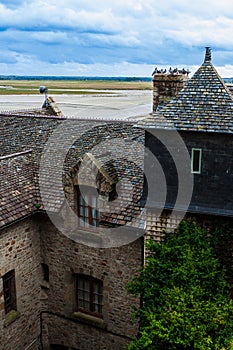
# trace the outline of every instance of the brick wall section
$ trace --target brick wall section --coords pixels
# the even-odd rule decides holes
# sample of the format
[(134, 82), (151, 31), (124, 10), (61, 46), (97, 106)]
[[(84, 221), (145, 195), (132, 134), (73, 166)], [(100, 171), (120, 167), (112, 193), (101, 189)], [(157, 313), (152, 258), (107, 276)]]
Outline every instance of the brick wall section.
[[(4, 322), (6, 319), (4, 308), (3, 285), (2, 278), (0, 278), (0, 348), (6, 350), (23, 350), (39, 336), (40, 332), (39, 316), (40, 308), (40, 281), (41, 277), (40, 262), (40, 242), (37, 227), (31, 218), (23, 221), (2, 230), (0, 238), (0, 277), (14, 268), (15, 273), (17, 300), (17, 310), (20, 314), (20, 317), (16, 319), (8, 326), (4, 327)], [(36, 344), (29, 350), (37, 350)]]
[[(48, 220), (43, 219), (43, 225), (40, 219), (41, 232), (42, 250), (43, 254), (42, 258), (43, 262), (49, 265), (50, 273), (50, 285), (48, 290), (47, 311), (62, 316), (44, 315), (45, 321), (47, 318), (48, 326), (48, 330), (50, 343), (56, 343), (77, 348), (92, 350), (98, 349), (110, 349), (115, 345), (114, 349), (121, 350), (123, 344), (129, 342), (130, 337), (136, 334), (137, 327), (131, 323), (131, 308), (134, 304), (138, 305), (139, 301), (128, 295), (125, 286), (138, 271), (141, 265), (142, 249), (141, 239), (119, 248), (103, 249), (92, 248), (74, 242), (55, 230)], [(70, 317), (74, 311), (74, 282), (73, 273), (83, 273), (97, 278), (103, 280), (104, 292), (103, 323), (106, 324), (106, 329), (102, 330), (101, 326), (96, 325), (87, 327), (84, 321), (80, 320), (74, 321), (65, 320), (61, 317)], [(66, 323), (66, 327), (62, 326)], [(46, 346), (46, 338), (44, 341)]]

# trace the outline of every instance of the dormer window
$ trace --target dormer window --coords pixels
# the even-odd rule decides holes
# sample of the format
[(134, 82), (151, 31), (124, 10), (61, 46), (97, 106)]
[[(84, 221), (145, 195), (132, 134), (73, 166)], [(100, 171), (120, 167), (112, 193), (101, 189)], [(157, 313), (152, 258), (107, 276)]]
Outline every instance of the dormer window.
[(199, 174), (201, 173), (201, 169), (202, 153), (202, 149), (198, 148), (192, 148), (191, 159), (191, 172), (194, 174)]
[(79, 227), (88, 228), (94, 228), (99, 226), (99, 201), (97, 189), (85, 186), (82, 186), (78, 188), (77, 195), (77, 207), (79, 222)]

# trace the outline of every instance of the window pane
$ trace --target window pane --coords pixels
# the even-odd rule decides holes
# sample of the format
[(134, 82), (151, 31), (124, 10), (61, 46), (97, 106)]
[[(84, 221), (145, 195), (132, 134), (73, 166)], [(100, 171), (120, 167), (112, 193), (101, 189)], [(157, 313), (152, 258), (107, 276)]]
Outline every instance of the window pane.
[(94, 289), (94, 293), (102, 293), (102, 287), (101, 283), (95, 280), (93, 283)]
[(88, 217), (88, 213), (89, 213), (88, 207), (85, 207), (85, 217)]
[(84, 283), (84, 290), (89, 292), (90, 288), (90, 282), (87, 280), (85, 280)]
[(84, 209), (81, 205), (80, 210), (80, 215), (78, 216), (84, 216)]
[[(96, 195), (96, 189), (95, 191), (91, 190), (91, 188), (86, 189), (86, 190), (88, 194), (78, 192), (78, 217), (80, 218), (79, 222), (79, 226), (88, 228), (90, 225), (95, 227), (98, 226), (99, 214), (98, 209), (97, 211), (98, 205), (98, 198)], [(82, 217), (85, 222), (85, 224), (84, 225), (81, 221)], [(93, 219), (95, 220), (93, 224)]]
[(82, 290), (78, 290), (78, 299), (81, 299), (79, 300), (83, 299), (83, 291)]
[(87, 206), (89, 205), (89, 196), (85, 194), (83, 195), (84, 201), (84, 205)]
[(92, 208), (97, 208), (98, 207), (97, 204), (97, 197), (92, 197), (92, 205), (91, 203)]
[(85, 300), (84, 303), (84, 309), (87, 311), (91, 311), (90, 306), (90, 302)]
[(82, 196), (80, 194), (79, 199), (79, 203), (80, 205), (84, 205), (84, 201)]
[(92, 217), (95, 218), (97, 217), (97, 212), (95, 208), (92, 208)]
[(84, 300), (82, 299), (78, 299), (78, 307), (82, 309), (83, 308), (85, 308), (84, 304)]

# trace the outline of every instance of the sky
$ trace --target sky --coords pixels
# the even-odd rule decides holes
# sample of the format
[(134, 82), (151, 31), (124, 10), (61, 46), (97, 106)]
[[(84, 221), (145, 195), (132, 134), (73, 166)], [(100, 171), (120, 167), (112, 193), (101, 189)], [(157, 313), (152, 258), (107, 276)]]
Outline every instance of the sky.
[(233, 0), (227, 0), (135, 0), (4, 0), (0, 2), (0, 75), (24, 75), (95, 76), (123, 76), (150, 77), (155, 67), (162, 68), (189, 68), (192, 75), (203, 62), (206, 46), (210, 46), (212, 50), (212, 62), (222, 77), (233, 77)]

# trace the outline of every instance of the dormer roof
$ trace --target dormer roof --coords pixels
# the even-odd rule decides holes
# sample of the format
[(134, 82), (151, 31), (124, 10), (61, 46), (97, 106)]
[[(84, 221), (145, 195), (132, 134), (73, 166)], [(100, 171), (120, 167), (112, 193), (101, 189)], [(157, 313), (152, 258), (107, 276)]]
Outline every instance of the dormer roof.
[(206, 50), (205, 58), (203, 63), (186, 85), (160, 112), (155, 113), (150, 117), (143, 120), (138, 124), (148, 128), (171, 129), (179, 130), (196, 131), (210, 132), (231, 133), (233, 132), (233, 99), (230, 90), (229, 90), (211, 62), (211, 52), (209, 46)]

